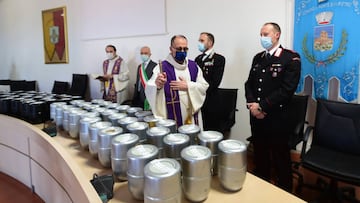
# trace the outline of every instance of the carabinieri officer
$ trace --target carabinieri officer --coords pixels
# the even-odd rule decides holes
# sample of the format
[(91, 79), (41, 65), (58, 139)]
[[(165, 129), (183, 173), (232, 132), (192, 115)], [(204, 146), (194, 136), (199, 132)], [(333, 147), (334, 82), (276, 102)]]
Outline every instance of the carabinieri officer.
[(292, 188), (291, 162), (290, 157), (290, 149), (288, 145), (289, 136), (292, 129), (287, 128), (288, 115), (287, 106), (291, 99), (297, 87), (300, 76), (301, 65), (299, 53), (283, 48), (279, 42), (281, 31), (278, 24), (270, 22), (271, 23), (265, 23), (261, 29), (261, 43), (265, 50), (259, 53), (254, 57), (248, 79), (245, 84), (245, 91), (247, 106), (250, 112), (251, 135), (251, 139), (254, 149), (255, 175), (269, 181), (274, 168), (276, 184), (280, 187), (290, 192)]

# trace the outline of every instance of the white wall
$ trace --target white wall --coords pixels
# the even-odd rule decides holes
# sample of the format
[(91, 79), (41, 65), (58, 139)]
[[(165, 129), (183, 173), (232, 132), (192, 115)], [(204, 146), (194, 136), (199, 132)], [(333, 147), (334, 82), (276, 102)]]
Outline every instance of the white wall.
[[(72, 73), (97, 73), (101, 71), (101, 65), (105, 56), (104, 47), (108, 44), (114, 44), (118, 49), (117, 53), (126, 60), (131, 71), (131, 84), (134, 84), (136, 66), (140, 62), (139, 53), (140, 46), (149, 45), (152, 49), (154, 60), (164, 59), (169, 51), (169, 40), (175, 34), (184, 34), (189, 40), (189, 58), (194, 58), (198, 55), (197, 44), (199, 33), (203, 31), (212, 32), (215, 36), (215, 50), (226, 57), (226, 64), (224, 76), (221, 87), (228, 88), (239, 88), (238, 95), (236, 124), (232, 129), (231, 136), (236, 139), (244, 140), (250, 136), (249, 117), (245, 104), (244, 91), (244, 83), (247, 77), (252, 58), (256, 53), (262, 50), (259, 41), (259, 31), (263, 23), (270, 21), (278, 22), (283, 31), (281, 42), (286, 47), (292, 47), (292, 25), (294, 0), (240, 0), (166, 0), (166, 8), (167, 34), (146, 36), (116, 38), (110, 39), (85, 40), (81, 38), (82, 34), (80, 14), (82, 10), (82, 6), (87, 0), (34, 0), (30, 1), (16, 0), (0, 0), (0, 78), (37, 80), (41, 91), (50, 92), (54, 80), (71, 81)], [(41, 11), (55, 7), (67, 6), (67, 19), (69, 50), (69, 64), (44, 64), (43, 38), (42, 31)], [(91, 98), (100, 98), (98, 81), (91, 81)], [(97, 15), (112, 15), (108, 13), (97, 13), (88, 21), (95, 20)], [(147, 24), (147, 17), (143, 15), (143, 23), (137, 26), (143, 26)], [(122, 26), (125, 30), (128, 25), (108, 25), (110, 26)]]

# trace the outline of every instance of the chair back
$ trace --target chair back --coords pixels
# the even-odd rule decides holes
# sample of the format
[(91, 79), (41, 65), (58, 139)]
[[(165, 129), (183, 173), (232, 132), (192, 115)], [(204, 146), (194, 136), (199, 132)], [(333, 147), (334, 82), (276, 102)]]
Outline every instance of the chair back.
[(88, 86), (88, 75), (84, 74), (73, 74), (71, 87), (69, 93), (71, 95), (76, 96), (80, 96), (83, 98), (85, 98), (85, 96)]
[(58, 81), (54, 81), (53, 87), (52, 89), (52, 93), (55, 94), (67, 94), (69, 90), (69, 84), (68, 82)]
[(317, 101), (317, 108), (316, 113), (314, 134), (312, 142), (312, 146), (317, 145), (334, 150), (341, 152), (348, 153), (356, 155), (360, 155), (360, 104), (344, 103), (342, 102), (319, 99)]
[(235, 112), (237, 111), (236, 107), (237, 101), (237, 93), (238, 89), (232, 89), (218, 88), (217, 94), (218, 104), (218, 111), (219, 120), (222, 132), (223, 131), (230, 131), (231, 127), (235, 124)]
[(289, 146), (291, 149), (295, 149), (297, 144), (301, 142), (303, 138), (304, 132), (304, 128), (306, 121), (306, 117), (308, 101), (308, 95), (293, 95), (293, 96), (288, 106), (288, 111), (290, 115), (288, 119), (288, 125), (290, 129), (292, 129), (291, 133), (289, 137)]

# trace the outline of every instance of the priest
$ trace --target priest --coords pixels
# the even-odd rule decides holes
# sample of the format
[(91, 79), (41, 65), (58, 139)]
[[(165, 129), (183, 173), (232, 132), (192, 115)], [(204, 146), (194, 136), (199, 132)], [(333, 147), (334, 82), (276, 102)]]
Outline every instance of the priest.
[(152, 77), (148, 81), (145, 89), (145, 93), (155, 117), (159, 118), (172, 119), (176, 121), (178, 127), (185, 124), (194, 124), (199, 125), (200, 109), (205, 101), (206, 91), (209, 85), (204, 78), (201, 70), (194, 61), (187, 59), (188, 43), (186, 37), (182, 35), (176, 35), (171, 38), (170, 49), (170, 54), (154, 68)]

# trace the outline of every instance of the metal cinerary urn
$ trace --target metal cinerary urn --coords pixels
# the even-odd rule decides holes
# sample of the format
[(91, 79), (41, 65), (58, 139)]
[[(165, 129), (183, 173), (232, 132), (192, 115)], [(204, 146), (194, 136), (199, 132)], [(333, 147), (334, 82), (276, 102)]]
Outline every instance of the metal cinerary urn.
[(81, 119), (87, 117), (100, 117), (101, 119), (100, 114), (99, 112), (87, 112), (81, 115)]
[(71, 105), (63, 105), (62, 108), (62, 126), (64, 130), (64, 131), (68, 133), (69, 129), (69, 115), (71, 112), (71, 111), (75, 110), (79, 110), (78, 108)]
[(126, 127), (129, 132), (134, 133), (138, 135), (140, 140), (139, 141), (140, 143), (144, 143), (146, 140), (146, 132), (148, 128), (148, 124), (145, 122), (133, 122), (135, 123), (128, 124)]
[(125, 117), (123, 118), (117, 120), (119, 121), (117, 121), (119, 125), (119, 126), (123, 128), (124, 132), (129, 132), (127, 128), (128, 127), (126, 126), (130, 124), (138, 121), (136, 117)]
[(165, 136), (169, 134), (170, 133), (170, 129), (161, 126), (159, 127), (155, 127), (149, 128), (146, 132), (147, 138), (146, 136), (147, 143), (152, 144), (158, 147), (159, 151), (159, 158), (161, 158), (165, 157), (164, 150), (163, 151), (164, 145), (163, 140)]
[[(108, 104), (107, 107), (109, 109), (115, 109), (121, 104), (115, 103), (110, 103), (112, 104)], [(117, 110), (116, 110), (117, 112), (119, 111)]]
[(101, 121), (101, 118), (99, 117), (85, 117), (80, 120), (80, 130), (79, 135), (80, 145), (85, 149), (87, 149), (89, 144), (90, 136), (89, 128), (91, 124)]
[(198, 125), (192, 124), (187, 124), (183, 125), (178, 128), (178, 132), (183, 134), (187, 134), (189, 136), (190, 140), (190, 145), (197, 145), (198, 143), (198, 135), (200, 132), (200, 127)]
[(127, 152), (128, 168), (127, 176), (128, 178), (128, 188), (131, 194), (135, 199), (142, 200), (144, 199), (144, 168), (146, 164), (155, 159), (158, 157), (158, 150), (156, 146), (148, 144), (143, 144), (145, 145), (138, 145), (132, 148)]
[(55, 122), (57, 129), (63, 129), (63, 123), (62, 125), (63, 119), (63, 106), (66, 106), (66, 102), (62, 102), (55, 105)]
[(186, 198), (194, 202), (198, 202), (203, 201), (207, 198), (210, 190), (211, 178), (211, 153), (210, 149), (204, 146), (196, 145), (192, 145), (185, 148), (181, 151), (182, 180), (182, 189)]
[(146, 116), (150, 116), (153, 115), (151, 111), (139, 111), (135, 113), (135, 117), (137, 117), (140, 122), (144, 121), (144, 119)]
[(101, 121), (100, 122), (96, 122), (90, 125), (89, 130), (90, 137), (89, 146), (89, 151), (92, 156), (97, 157), (98, 157), (98, 132), (103, 129), (107, 128), (111, 126), (111, 122)]
[(99, 131), (98, 134), (98, 159), (102, 166), (107, 167), (111, 167), (111, 145), (113, 137), (114, 137), (121, 134), (123, 131), (121, 127), (116, 127), (112, 126), (107, 128), (106, 128)]
[(107, 109), (101, 112), (101, 116), (103, 121), (110, 121), (109, 118), (112, 114), (117, 113), (118, 113), (118, 111), (114, 109)]
[(138, 143), (139, 139), (139, 137), (135, 134), (129, 133), (125, 133), (116, 136), (112, 139), (111, 150), (111, 167), (113, 171), (114, 176), (118, 179), (123, 181), (127, 180), (127, 169), (128, 171), (127, 154), (128, 150), (133, 147)]
[(177, 133), (170, 133), (163, 138), (164, 146), (164, 151), (165, 157), (172, 158), (173, 158), (180, 162), (181, 160), (181, 150), (188, 146), (189, 146), (190, 142), (189, 136), (185, 134)]
[(154, 115), (148, 115), (150, 116), (145, 116), (143, 119), (143, 121), (148, 123), (149, 124), (149, 128), (155, 127), (156, 126), (156, 122), (160, 121), (159, 120), (159, 119), (154, 117)]
[(131, 107), (128, 105), (118, 105), (120, 106), (116, 107), (116, 111), (117, 110), (121, 113), (127, 113), (127, 110)]
[(140, 107), (131, 107), (127, 109), (126, 113), (127, 113), (129, 117), (135, 117), (136, 112), (138, 112), (144, 110)]
[(167, 119), (160, 119), (156, 122), (156, 126), (161, 126), (169, 128), (171, 133), (176, 133), (177, 131), (176, 121), (175, 120)]
[(237, 140), (230, 139), (228, 140), (224, 140), (220, 142), (218, 146), (219, 148), (218, 171), (219, 181), (222, 186), (226, 189), (230, 191), (237, 191), (241, 189), (245, 180), (247, 168), (247, 154), (246, 156), (247, 149), (246, 144), (242, 142)]
[(56, 109), (57, 107), (62, 105), (66, 105), (66, 103), (64, 102), (54, 102), (50, 104), (50, 119), (54, 120), (56, 123)]
[(180, 175), (181, 168), (179, 162), (173, 159), (165, 158), (160, 159), (155, 159), (150, 162), (145, 166), (144, 171), (144, 203), (180, 203), (182, 191), (181, 190), (181, 173)]
[(82, 114), (86, 113), (86, 111), (84, 110), (78, 109), (80, 110), (74, 110), (70, 111), (69, 116), (69, 133), (70, 137), (74, 138), (78, 138), (79, 136), (80, 123), (80, 119)]
[(110, 115), (109, 118), (109, 122), (111, 122), (113, 126), (119, 126), (119, 123), (117, 122), (118, 120), (127, 116), (125, 113), (114, 113)]
[(212, 175), (217, 175), (218, 171), (218, 145), (221, 140), (223, 140), (223, 134), (219, 132), (215, 131), (202, 131), (198, 136), (200, 145), (205, 146), (209, 148), (212, 154), (211, 163), (211, 169)]

